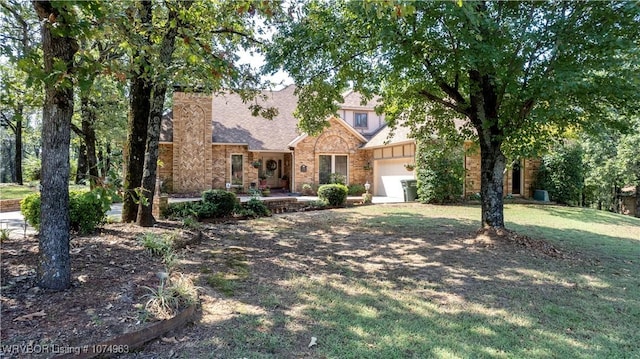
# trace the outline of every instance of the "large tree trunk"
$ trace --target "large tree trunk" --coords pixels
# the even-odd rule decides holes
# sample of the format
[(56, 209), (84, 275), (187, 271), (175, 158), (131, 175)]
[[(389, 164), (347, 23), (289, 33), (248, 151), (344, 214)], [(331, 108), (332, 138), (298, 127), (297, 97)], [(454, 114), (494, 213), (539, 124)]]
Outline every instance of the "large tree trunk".
[(490, 142), (488, 143), (481, 138), (480, 140), (481, 158), (481, 174), (482, 224), (483, 228), (487, 228), (500, 229), (504, 228), (503, 199), (503, 187), (504, 171), (506, 164), (506, 159), (500, 148), (500, 143)]
[[(137, 215), (139, 198), (135, 191), (139, 188), (142, 181), (146, 141), (150, 107), (150, 99), (152, 87), (149, 78), (148, 48), (145, 52), (139, 51), (133, 56), (137, 65), (131, 82), (130, 105), (125, 172), (122, 222), (133, 222), (137, 220)], [(140, 20), (143, 28), (148, 29), (144, 40), (150, 44), (150, 28), (152, 17), (151, 1), (143, 1), (138, 4)]]
[[(69, 33), (69, 26), (65, 22), (68, 17), (60, 13), (65, 7), (54, 8), (50, 1), (33, 1), (34, 7), (42, 22), (42, 41), (45, 73), (52, 74), (54, 70), (54, 62), (58, 72), (62, 67), (63, 72), (57, 76), (61, 83), (47, 81), (45, 85), (45, 101), (43, 109), (42, 148), (41, 205), (41, 220), (39, 240), (39, 251), (38, 284), (44, 288), (59, 290), (68, 288), (71, 283), (71, 270), (69, 250), (69, 194), (68, 190), (69, 176), (69, 160), (70, 128), (74, 100), (72, 83), (69, 78), (73, 68), (73, 58), (79, 47), (74, 38), (62, 34)], [(52, 21), (56, 21), (56, 31), (52, 32)]]
[(496, 85), (491, 75), (483, 74), (477, 70), (470, 70), (469, 74), (471, 94), (470, 99), (470, 106), (471, 110), (469, 114), (470, 119), (478, 133), (481, 156), (481, 195), (482, 209), (481, 213), (482, 227), (486, 229), (495, 229), (500, 230), (504, 229), (503, 196), (503, 179), (506, 159), (501, 150), (503, 131), (499, 128), (498, 107)]
[(14, 156), (15, 170), (15, 182), (20, 185), (23, 185), (23, 172), (22, 168), (23, 148), (22, 144), (23, 118), (23, 105), (18, 106), (18, 113), (16, 117), (15, 132), (15, 152)]

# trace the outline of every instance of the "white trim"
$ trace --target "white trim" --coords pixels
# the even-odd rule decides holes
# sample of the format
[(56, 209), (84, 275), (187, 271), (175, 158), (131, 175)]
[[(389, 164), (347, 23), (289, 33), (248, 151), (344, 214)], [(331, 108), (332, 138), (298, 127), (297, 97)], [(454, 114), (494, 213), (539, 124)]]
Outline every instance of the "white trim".
[(306, 133), (298, 136), (287, 145), (287, 147), (295, 147), (299, 142), (308, 137), (308, 136)]
[(249, 150), (249, 152), (260, 153), (291, 153), (294, 151), (290, 150)]
[(413, 144), (417, 143), (412, 138), (411, 140), (407, 140), (398, 142), (393, 142), (386, 144), (374, 146), (367, 146), (367, 144), (357, 149), (362, 150), (374, 149), (383, 148), (399, 145)]

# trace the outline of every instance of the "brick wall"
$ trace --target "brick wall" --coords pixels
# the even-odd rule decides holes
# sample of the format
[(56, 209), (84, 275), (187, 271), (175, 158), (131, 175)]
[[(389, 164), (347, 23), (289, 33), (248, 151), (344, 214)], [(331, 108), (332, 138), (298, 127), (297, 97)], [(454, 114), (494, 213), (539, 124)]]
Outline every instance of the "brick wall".
[(173, 192), (173, 143), (159, 143), (159, 159), (162, 163), (162, 167), (158, 167), (158, 176), (162, 182), (163, 190), (169, 193)]
[[(364, 143), (356, 136), (345, 128), (339, 121), (332, 119), (330, 122), (331, 126), (318, 136), (314, 137), (310, 136), (305, 138), (296, 145), (295, 151), (293, 171), (295, 178), (295, 191), (301, 192), (303, 184), (308, 183), (317, 186), (319, 181), (319, 155), (324, 154), (329, 155), (333, 154), (340, 155), (347, 155), (349, 168), (349, 184), (359, 183), (364, 184), (371, 175), (370, 171), (365, 171), (364, 166), (368, 161), (372, 161), (370, 151), (361, 151), (357, 149)], [(307, 166), (307, 172), (301, 172), (301, 165)]]
[(211, 96), (195, 93), (188, 93), (176, 92), (174, 96), (173, 125), (173, 159), (172, 163), (173, 177), (173, 190), (177, 193), (184, 193), (199, 192), (210, 187), (213, 182), (212, 159), (211, 143), (212, 139), (212, 100)]
[[(472, 148), (472, 152), (467, 154), (464, 159), (465, 163), (465, 197), (480, 192), (481, 180), (481, 173), (480, 150), (470, 142), (465, 142), (465, 150)], [(521, 161), (521, 169), (522, 175), (521, 179), (523, 183), (521, 196), (525, 198), (529, 198), (533, 197), (533, 185), (537, 171), (540, 165), (540, 159), (526, 159)], [(507, 170), (503, 179), (503, 192), (505, 196), (511, 193), (513, 180), (512, 175), (512, 170)]]

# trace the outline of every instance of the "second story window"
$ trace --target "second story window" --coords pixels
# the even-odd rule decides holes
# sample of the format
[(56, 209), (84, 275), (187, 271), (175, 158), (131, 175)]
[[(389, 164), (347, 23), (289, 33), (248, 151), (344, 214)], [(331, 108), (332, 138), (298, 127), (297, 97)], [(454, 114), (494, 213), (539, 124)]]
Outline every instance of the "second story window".
[(367, 113), (355, 113), (354, 116), (354, 127), (359, 128), (367, 128), (368, 126), (368, 122)]

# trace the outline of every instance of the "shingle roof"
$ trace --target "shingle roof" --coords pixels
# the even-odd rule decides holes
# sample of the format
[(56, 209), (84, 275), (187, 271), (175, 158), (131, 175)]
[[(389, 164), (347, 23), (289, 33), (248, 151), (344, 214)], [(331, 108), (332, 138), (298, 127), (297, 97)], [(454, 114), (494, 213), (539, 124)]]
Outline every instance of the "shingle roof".
[(410, 128), (402, 126), (398, 126), (392, 131), (391, 127), (386, 125), (380, 129), (362, 148), (365, 149), (380, 147), (387, 145), (397, 144), (407, 142), (413, 141), (413, 139), (409, 138)]
[[(301, 133), (297, 129), (298, 120), (293, 115), (298, 100), (294, 94), (295, 86), (291, 85), (279, 91), (265, 91), (250, 103), (244, 103), (239, 95), (227, 93), (213, 97), (213, 143), (245, 143), (249, 145), (249, 150), (288, 150), (288, 144)], [(272, 121), (259, 116), (253, 116), (249, 107), (252, 103), (256, 103), (264, 108), (273, 107), (278, 110), (278, 114)]]
[(361, 105), (362, 97), (359, 93), (352, 91), (354, 90), (349, 90), (343, 95), (344, 103), (340, 105), (342, 108), (351, 109), (370, 109), (374, 107), (379, 104), (380, 96), (375, 96), (369, 101), (365, 105)]
[[(228, 92), (214, 96), (212, 102), (213, 143), (227, 143), (248, 144), (250, 150), (261, 150), (284, 151), (288, 150), (288, 144), (301, 134), (297, 128), (298, 121), (293, 115), (298, 100), (294, 94), (295, 86), (289, 86), (279, 91), (264, 91), (252, 101), (244, 102), (238, 94)], [(162, 118), (161, 142), (173, 142), (173, 114), (172, 112)], [(274, 107), (279, 111), (272, 121), (259, 116), (253, 116), (250, 108), (251, 104), (258, 104), (264, 108)]]

